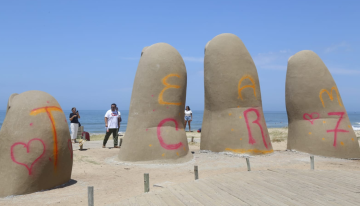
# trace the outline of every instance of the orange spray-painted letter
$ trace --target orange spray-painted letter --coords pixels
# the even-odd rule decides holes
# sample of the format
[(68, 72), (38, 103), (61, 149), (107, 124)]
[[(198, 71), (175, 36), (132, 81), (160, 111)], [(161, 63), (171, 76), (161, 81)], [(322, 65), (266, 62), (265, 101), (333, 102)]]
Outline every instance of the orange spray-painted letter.
[(334, 86), (332, 87), (330, 93), (328, 90), (324, 89), (321, 90), (319, 94), (319, 97), (321, 101), (324, 108), (325, 108), (325, 106), (322, 96), (322, 95), (325, 91), (328, 95), (331, 101), (333, 101), (334, 97), (333, 98), (333, 93), (331, 92), (335, 91), (336, 93), (339, 106), (342, 107), (340, 96), (338, 91), (336, 87)]
[(54, 166), (56, 170), (58, 158), (58, 153), (57, 138), (56, 127), (56, 123), (51, 112), (53, 111), (57, 111), (62, 112), (62, 109), (58, 107), (52, 106), (48, 106), (50, 107), (44, 107), (33, 109), (29, 114), (35, 116), (42, 113), (47, 113), (48, 116), (51, 122), (54, 144), (53, 155), (54, 153)]
[[(238, 99), (241, 98), (239, 99), (243, 100), (242, 91), (243, 89), (248, 88), (252, 88), (254, 93), (255, 99), (256, 97), (256, 85), (254, 80), (251, 75), (247, 75), (243, 76), (239, 81), (238, 86)], [(241, 84), (245, 79), (249, 79), (250, 80), (252, 84), (250, 85), (245, 85), (241, 87)]]
[(167, 84), (167, 79), (171, 77), (176, 77), (180, 78), (180, 75), (176, 74), (170, 74), (166, 76), (162, 79), (162, 83), (166, 86), (165, 87), (160, 93), (158, 99), (159, 104), (166, 105), (173, 105), (180, 106), (181, 104), (181, 102), (167, 102), (163, 100), (163, 95), (166, 90), (172, 88), (178, 89), (181, 87), (178, 85), (172, 85), (168, 83)]

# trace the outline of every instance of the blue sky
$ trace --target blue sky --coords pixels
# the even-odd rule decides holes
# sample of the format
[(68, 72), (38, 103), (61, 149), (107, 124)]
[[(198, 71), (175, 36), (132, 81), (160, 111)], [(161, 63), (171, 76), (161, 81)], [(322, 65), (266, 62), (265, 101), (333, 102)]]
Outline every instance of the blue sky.
[(41, 90), (49, 93), (55, 97), (65, 110), (75, 106), (80, 110), (93, 109), (108, 109), (112, 102), (116, 102), (121, 110), (127, 110), (129, 107), (133, 82), (142, 48), (160, 42), (169, 43), (179, 51), (185, 62), (188, 74), (187, 103), (194, 110), (202, 110), (204, 106), (204, 95), (203, 60), (205, 44), (215, 36), (222, 33), (232, 33), (241, 38), (255, 61), (258, 70), (263, 101), (264, 111), (285, 111), (285, 83), (287, 60), (290, 56), (301, 50), (312, 50), (320, 56), (331, 72), (339, 88), (344, 104), (348, 111), (359, 111), (360, 45), (359, 9), (360, 1), (204, 1), (117, 1), (113, 0), (101, 1), (72, 1), (25, 0), (21, 1), (0, 1), (0, 109), (6, 109), (8, 97), (13, 93), (19, 93), (30, 90)]

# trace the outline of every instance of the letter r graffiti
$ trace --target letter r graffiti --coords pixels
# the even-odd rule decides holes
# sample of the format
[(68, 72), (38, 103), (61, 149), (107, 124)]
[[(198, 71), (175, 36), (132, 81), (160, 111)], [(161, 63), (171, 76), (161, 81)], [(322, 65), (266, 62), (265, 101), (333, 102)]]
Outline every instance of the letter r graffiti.
[(257, 117), (252, 123), (257, 124), (259, 127), (260, 128), (263, 141), (264, 144), (267, 149), (268, 149), (268, 146), (266, 142), (264, 134), (263, 129), (259, 121), (260, 117), (260, 114), (258, 110), (254, 108), (251, 108), (244, 111), (244, 116), (246, 123), (247, 128), (249, 136), (249, 144), (253, 144), (256, 143), (255, 139), (253, 138), (252, 133), (249, 122), (248, 117), (248, 113), (251, 112), (255, 112), (255, 113)]

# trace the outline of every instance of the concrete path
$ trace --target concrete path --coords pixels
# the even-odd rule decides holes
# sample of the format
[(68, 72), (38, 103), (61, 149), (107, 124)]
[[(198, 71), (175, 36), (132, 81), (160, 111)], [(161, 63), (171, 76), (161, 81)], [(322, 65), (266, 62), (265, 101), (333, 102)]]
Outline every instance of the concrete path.
[[(278, 206), (295, 205), (360, 205), (360, 171), (351, 172), (347, 171), (295, 170), (274, 170), (242, 172), (218, 175), (207, 179), (201, 179), (201, 168), (199, 168), (199, 173), (200, 179), (189, 183), (185, 183), (169, 186), (157, 192), (151, 192), (127, 199), (115, 205), (154, 205), (158, 206), (165, 205), (204, 205), (208, 206), (213, 205), (219, 206), (226, 205), (274, 205)], [(150, 184), (151, 182), (151, 173), (150, 175)]]

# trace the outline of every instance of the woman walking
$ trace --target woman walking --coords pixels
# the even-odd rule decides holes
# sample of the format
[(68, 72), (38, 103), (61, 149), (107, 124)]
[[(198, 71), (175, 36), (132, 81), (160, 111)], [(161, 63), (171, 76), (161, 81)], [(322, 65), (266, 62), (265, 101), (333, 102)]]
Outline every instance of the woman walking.
[(78, 110), (77, 112), (75, 107), (72, 108), (72, 113), (70, 114), (69, 119), (71, 123), (70, 125), (71, 131), (71, 139), (73, 143), (76, 143), (77, 133), (78, 133), (79, 123), (78, 118), (79, 120), (80, 116)]
[(190, 122), (192, 121), (192, 111), (191, 111), (189, 106), (186, 106), (185, 113), (185, 128), (184, 128), (186, 131), (186, 126), (188, 122), (189, 128), (189, 133), (191, 130)]

